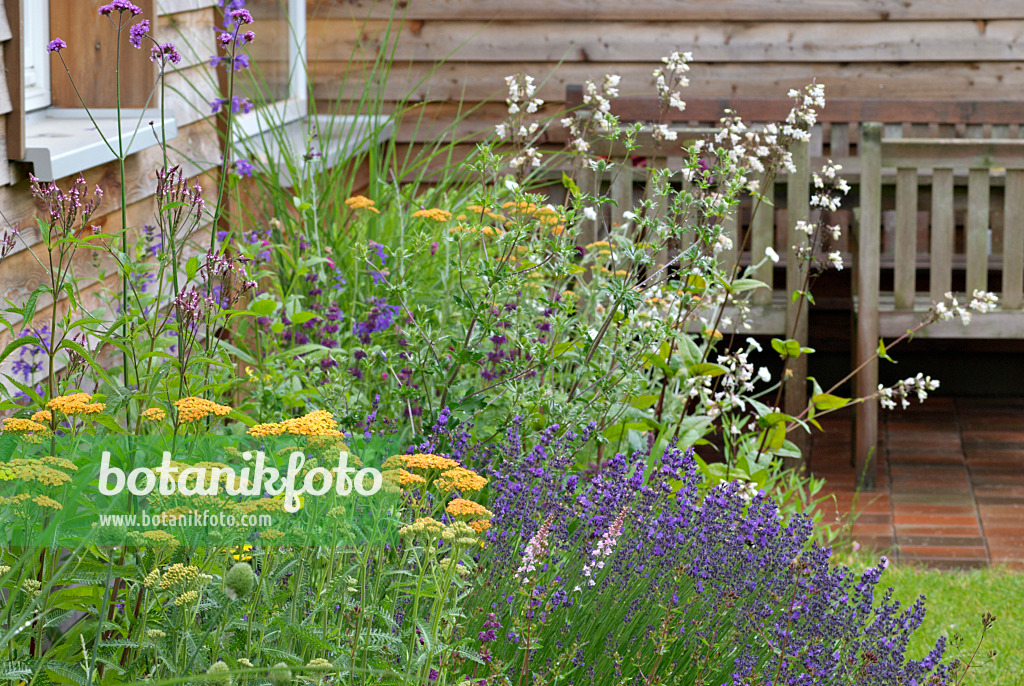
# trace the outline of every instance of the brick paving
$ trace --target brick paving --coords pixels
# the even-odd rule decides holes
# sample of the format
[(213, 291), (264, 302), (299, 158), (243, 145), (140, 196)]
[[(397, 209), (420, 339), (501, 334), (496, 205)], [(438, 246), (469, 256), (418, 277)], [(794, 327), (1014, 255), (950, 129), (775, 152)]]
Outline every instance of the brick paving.
[(850, 463), (852, 432), (851, 415), (838, 413), (821, 418), (825, 433), (814, 433), (810, 459), (812, 472), (826, 479), (825, 491), (835, 496), (835, 508), (828, 506), (825, 521), (848, 528), (849, 512), (859, 513), (852, 527), (853, 541), (898, 558), (911, 559), (938, 568), (968, 568), (1000, 563), (1024, 567), (1024, 398), (934, 398), (906, 410), (883, 413), (880, 419), (879, 471), (876, 491), (856, 493), (853, 467)]

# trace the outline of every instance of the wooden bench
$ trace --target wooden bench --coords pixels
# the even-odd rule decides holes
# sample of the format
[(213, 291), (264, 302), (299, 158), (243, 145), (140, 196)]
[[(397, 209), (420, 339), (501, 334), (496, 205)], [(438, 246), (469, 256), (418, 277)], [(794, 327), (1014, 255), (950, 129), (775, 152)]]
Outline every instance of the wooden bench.
[[(749, 224), (750, 200), (742, 205), (726, 226), (737, 246), (749, 231), (751, 249), (741, 260), (750, 265), (771, 245), (785, 258), (785, 289), (773, 277), (772, 268), (762, 268), (756, 276), (772, 286), (772, 292), (759, 291), (754, 295), (755, 315), (761, 319), (756, 332), (773, 335), (792, 330), (785, 304), (798, 283), (791, 247), (795, 242), (792, 229), (797, 219), (808, 219), (805, 188), (811, 169), (817, 169), (830, 160), (843, 166), (841, 173), (856, 189), (830, 222), (842, 225), (845, 237), (839, 248), (855, 268), (863, 256), (845, 241), (861, 222), (857, 188), (864, 168), (863, 149), (875, 141), (863, 138), (862, 125), (869, 121), (886, 140), (909, 139), (919, 145), (957, 140), (963, 145), (981, 144), (983, 140), (1012, 140), (1024, 138), (1024, 106), (1014, 101), (972, 102), (957, 101), (829, 98), (819, 114), (806, 151), (795, 151), (801, 173), (794, 179), (779, 179), (787, 186), (785, 195), (776, 195), (774, 188), (764, 188), (766, 197), (775, 197), (778, 205), (773, 213), (759, 212)], [(943, 226), (964, 216), (964, 224), (974, 221), (964, 193), (950, 194), (951, 201), (914, 214), (882, 209), (882, 195), (896, 183), (899, 171), (875, 164), (872, 150), (868, 164), (873, 175), (866, 191), (870, 206), (867, 221), (879, 224), (877, 258), (872, 269), (877, 287), (879, 271), (898, 269), (903, 284), (907, 283), (908, 263), (933, 272), (931, 293), (941, 299), (953, 269), (967, 270), (973, 255), (970, 284), (980, 284), (979, 246), (986, 247), (977, 234), (970, 234), (974, 251), (950, 252), (948, 260), (933, 268), (927, 251), (912, 250), (907, 227), (914, 226), (913, 239), (927, 246), (930, 225), (936, 222)], [(794, 104), (790, 98), (730, 98), (688, 99), (685, 111), (663, 111), (656, 97), (620, 97), (612, 101), (612, 112), (623, 121), (649, 121), (671, 124), (681, 128), (680, 138), (693, 138), (690, 134), (716, 127), (727, 108), (753, 126), (784, 120)], [(853, 460), (861, 471), (867, 464), (866, 447), (877, 434), (877, 403), (859, 406), (858, 436)], [(879, 330), (903, 333), (913, 315), (893, 309), (891, 314), (883, 314)], [(784, 409), (797, 414), (806, 404), (806, 384), (790, 383)], [(1003, 226), (1012, 222), (1010, 213), (1000, 218), (993, 214), (993, 242), (1011, 244), (1016, 234), (1003, 234)], [(873, 394), (877, 387), (877, 364), (859, 376), (858, 394)], [(983, 328), (972, 327), (974, 334), (984, 338), (999, 332), (1004, 315), (988, 316)], [(872, 338), (865, 333), (875, 331), (871, 352), (877, 349), (877, 330), (862, 316), (857, 319), (857, 340)], [(571, 110), (583, 107), (582, 86), (567, 86), (566, 103)], [(927, 181), (932, 171), (927, 165), (936, 162), (922, 157), (916, 178)], [(939, 155), (959, 154), (971, 148), (942, 145)], [(807, 317), (794, 327), (802, 344), (807, 338)], [(971, 172), (953, 165), (953, 181), (966, 181)], [(610, 191), (617, 201), (626, 197), (625, 179)], [(940, 170), (937, 188), (944, 189), (952, 179)], [(933, 337), (955, 328), (946, 323), (934, 329)], [(801, 358), (798, 379), (806, 378), (805, 358)], [(1004, 268), (1011, 291), (1016, 277)], [(997, 188), (1003, 179), (994, 176), (989, 184)], [(1003, 265), (996, 259), (988, 268), (999, 270)], [(602, 180), (594, 179), (591, 189), (601, 189)], [(895, 198), (886, 195), (887, 204), (895, 204)], [(873, 484), (873, 469), (865, 477)], [(981, 167), (972, 174), (980, 180)], [(904, 179), (909, 178), (910, 170), (902, 171)], [(1003, 256), (1016, 259), (1012, 250)], [(880, 304), (895, 297), (883, 296)], [(633, 181), (643, 183), (642, 173)], [(840, 306), (854, 307), (848, 300)], [(897, 225), (900, 237), (897, 249)]]
[[(975, 290), (990, 291), (990, 277), (1001, 272), (1000, 302), (997, 311), (979, 316), (966, 328), (958, 320), (938, 322), (916, 335), (929, 338), (1024, 338), (1024, 140), (917, 139), (884, 137), (882, 123), (864, 124), (862, 136), (861, 212), (856, 265), (856, 356), (861, 363), (875, 355), (880, 339), (900, 336), (922, 320), (934, 303), (944, 301), (944, 294), (956, 288), (961, 305), (966, 305)], [(857, 405), (854, 461), (863, 487), (874, 487), (876, 466), (873, 455), (878, 441), (878, 399)], [(895, 231), (892, 249), (892, 291), (879, 289), (885, 251), (882, 233), (883, 169), (895, 172)], [(878, 385), (878, 359), (874, 359), (857, 375), (856, 392), (861, 398), (875, 393)], [(957, 174), (966, 179), (967, 205), (961, 240), (955, 240), (958, 229), (954, 208)], [(930, 221), (925, 224), (927, 243), (921, 245), (919, 219), (919, 190), (924, 185), (930, 190)], [(997, 209), (1002, 209), (1002, 233), (994, 245), (990, 228)]]

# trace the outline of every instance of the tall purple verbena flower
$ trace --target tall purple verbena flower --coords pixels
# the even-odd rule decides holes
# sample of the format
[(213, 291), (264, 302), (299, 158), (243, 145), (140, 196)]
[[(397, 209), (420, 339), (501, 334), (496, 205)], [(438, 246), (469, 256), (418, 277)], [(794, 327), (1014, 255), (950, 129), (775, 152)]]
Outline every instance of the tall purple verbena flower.
[(149, 31), (150, 29), (150, 20), (143, 20), (130, 27), (129, 32), (129, 43), (137, 49), (141, 49), (142, 45), (142, 40)]
[(173, 64), (179, 64), (182, 58), (173, 43), (168, 42), (152, 47), (150, 57), (151, 61), (164, 63), (169, 62)]
[(48, 43), (46, 47), (47, 52), (58, 52), (63, 49), (67, 47), (67, 43), (62, 39), (58, 37), (56, 37)]
[(127, 0), (114, 0), (110, 4), (103, 5), (98, 8), (98, 13), (104, 16), (108, 16), (114, 12), (122, 13), (130, 12), (134, 17), (142, 13), (142, 9)]

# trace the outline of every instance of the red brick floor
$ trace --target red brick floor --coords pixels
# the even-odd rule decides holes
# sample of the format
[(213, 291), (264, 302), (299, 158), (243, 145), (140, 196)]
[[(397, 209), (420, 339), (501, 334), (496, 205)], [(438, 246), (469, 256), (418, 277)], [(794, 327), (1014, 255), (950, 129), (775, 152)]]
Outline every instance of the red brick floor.
[(1024, 398), (934, 398), (906, 410), (883, 413), (880, 418), (881, 447), (876, 491), (856, 493), (853, 467), (850, 462), (852, 436), (850, 415), (835, 414), (821, 419), (825, 432), (813, 435), (810, 462), (813, 474), (826, 478), (825, 491), (835, 496), (835, 507), (827, 504), (825, 521), (838, 526), (849, 526), (849, 513), (856, 512), (851, 535), (859, 544), (902, 559), (913, 559), (933, 567), (975, 567), (998, 563), (1024, 567)]

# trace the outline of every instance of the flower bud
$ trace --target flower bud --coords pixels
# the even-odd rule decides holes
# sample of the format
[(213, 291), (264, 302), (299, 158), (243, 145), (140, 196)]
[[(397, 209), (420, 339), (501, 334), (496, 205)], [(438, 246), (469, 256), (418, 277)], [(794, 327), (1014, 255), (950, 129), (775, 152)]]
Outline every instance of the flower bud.
[(292, 679), (292, 674), (287, 664), (283, 662), (279, 662), (272, 667), (269, 672), (269, 679), (272, 686), (290, 686)]
[(209, 686), (231, 686), (232, 680), (229, 667), (224, 661), (218, 661), (209, 667), (206, 673), (209, 677), (204, 681)]
[(226, 595), (232, 600), (243, 598), (251, 593), (255, 585), (255, 575), (251, 566), (247, 563), (243, 562), (239, 562), (232, 566), (224, 578)]

